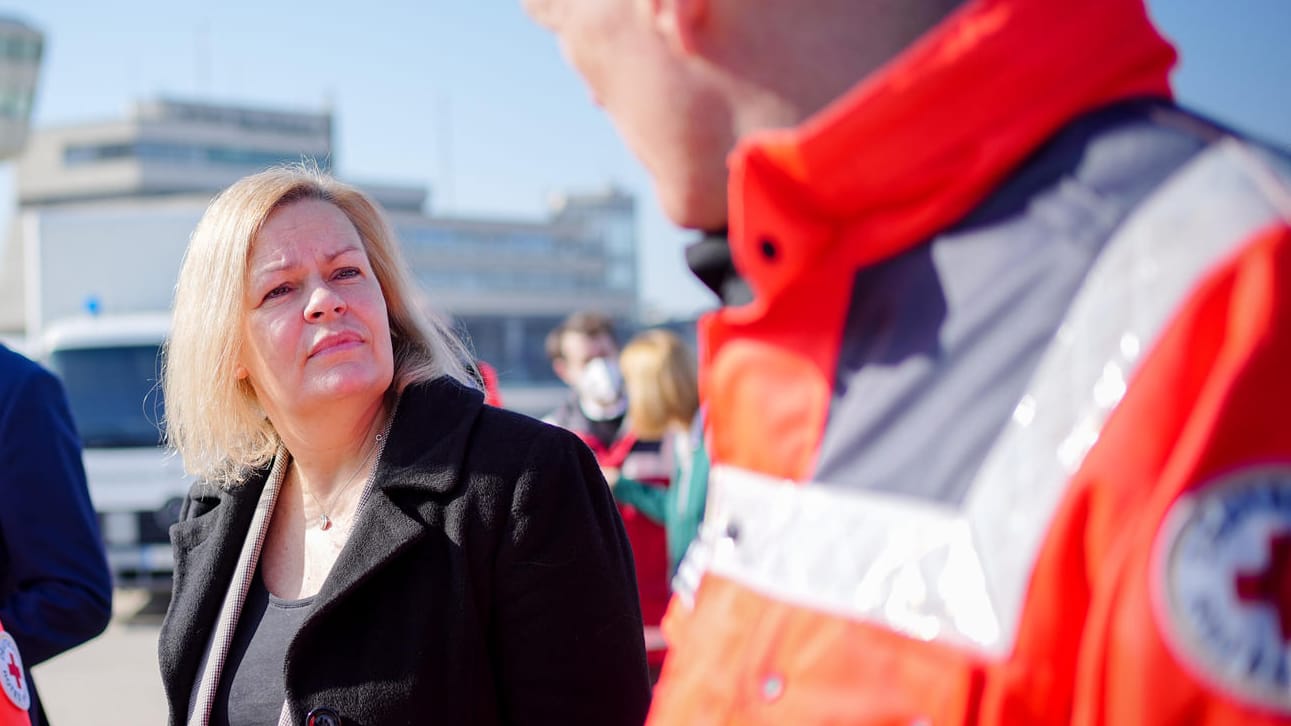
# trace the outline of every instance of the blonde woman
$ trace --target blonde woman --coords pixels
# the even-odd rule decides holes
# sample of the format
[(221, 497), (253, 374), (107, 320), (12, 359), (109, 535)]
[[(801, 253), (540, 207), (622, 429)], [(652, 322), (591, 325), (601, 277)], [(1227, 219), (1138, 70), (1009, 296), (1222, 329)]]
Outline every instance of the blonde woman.
[(175, 556), (174, 594), (160, 637), (160, 663), (172, 724), (521, 723), (640, 724), (650, 697), (629, 545), (591, 453), (570, 433), (484, 404), (462, 363), (469, 358), (447, 331), (421, 313), (384, 215), (364, 194), (314, 170), (281, 167), (239, 181), (215, 199), (193, 234), (178, 282), (165, 377), (168, 437), (198, 479), (171, 533)]
[(665, 460), (673, 463), (671, 483), (665, 488), (622, 476), (618, 470), (606, 470), (616, 499), (635, 508), (666, 529), (670, 573), (674, 572), (686, 549), (697, 533), (707, 492), (708, 461), (700, 430), (696, 364), (690, 351), (682, 340), (668, 330), (654, 329), (637, 334), (620, 353), (620, 365), (628, 399), (628, 425), (639, 440), (660, 440)]

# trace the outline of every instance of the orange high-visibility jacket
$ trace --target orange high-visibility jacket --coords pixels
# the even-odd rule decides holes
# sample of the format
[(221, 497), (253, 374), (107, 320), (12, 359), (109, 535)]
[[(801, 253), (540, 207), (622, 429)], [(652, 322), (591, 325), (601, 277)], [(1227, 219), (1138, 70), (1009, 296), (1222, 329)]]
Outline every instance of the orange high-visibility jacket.
[(732, 256), (755, 299), (706, 317), (701, 326), (702, 381), (715, 471), (702, 534), (687, 556), (665, 624), (670, 650), (648, 722), (656, 726), (715, 724), (1125, 724), (1291, 724), (1291, 196), (1287, 158), (1234, 137), (1170, 103), (1166, 74), (1175, 57), (1135, 0), (1050, 3), (1039, 0), (976, 0), (803, 128), (763, 135), (735, 151), (730, 190)]
[(12, 636), (5, 632), (2, 624), (0, 624), (0, 697), (0, 726), (30, 726), (29, 710), (31, 703), (30, 687), (25, 677), (23, 663), (15, 641)]

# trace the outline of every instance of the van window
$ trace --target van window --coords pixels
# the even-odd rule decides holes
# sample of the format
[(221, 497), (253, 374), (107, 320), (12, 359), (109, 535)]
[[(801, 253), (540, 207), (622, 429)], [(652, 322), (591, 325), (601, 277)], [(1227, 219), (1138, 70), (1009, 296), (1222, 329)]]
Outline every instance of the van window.
[(49, 365), (61, 378), (66, 388), (73, 417), (85, 447), (134, 447), (159, 445), (162, 439), (160, 424), (163, 420), (164, 408), (161, 389), (158, 384), (161, 359), (158, 345), (131, 346), (59, 350), (50, 354)]

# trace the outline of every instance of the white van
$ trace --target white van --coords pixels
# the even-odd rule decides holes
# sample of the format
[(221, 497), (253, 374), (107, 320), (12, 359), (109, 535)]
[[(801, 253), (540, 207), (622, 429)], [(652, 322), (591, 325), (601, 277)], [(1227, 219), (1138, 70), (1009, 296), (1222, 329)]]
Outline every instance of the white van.
[(61, 378), (68, 395), (71, 411), (82, 441), (90, 496), (98, 517), (116, 587), (169, 591), (173, 562), (167, 528), (177, 520), (180, 505), (191, 484), (177, 455), (162, 447), (161, 423), (165, 415), (159, 379), (162, 349), (169, 331), (169, 313), (91, 316), (68, 319), (47, 326), (39, 341), (40, 359)]

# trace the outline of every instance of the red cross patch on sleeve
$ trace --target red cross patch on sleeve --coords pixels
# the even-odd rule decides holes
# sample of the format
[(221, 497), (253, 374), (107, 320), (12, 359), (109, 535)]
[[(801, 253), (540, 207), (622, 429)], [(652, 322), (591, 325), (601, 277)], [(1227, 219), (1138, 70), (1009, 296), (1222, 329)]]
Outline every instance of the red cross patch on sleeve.
[(28, 685), (25, 680), (21, 657), (16, 643), (10, 634), (0, 631), (0, 686), (8, 698), (15, 706), (24, 711), (29, 710), (31, 698)]
[(1174, 503), (1157, 538), (1152, 576), (1156, 618), (1176, 657), (1215, 687), (1240, 699), (1291, 713), (1291, 506), (1291, 467), (1248, 468), (1206, 484), (1181, 497)]

